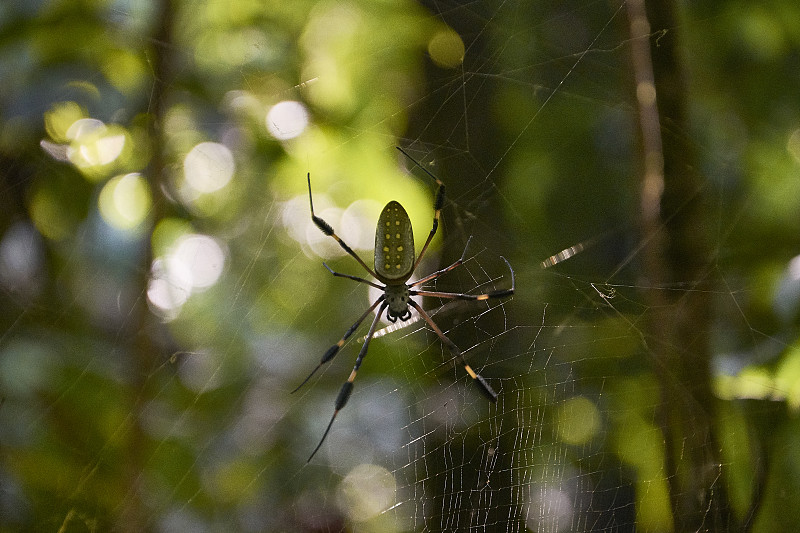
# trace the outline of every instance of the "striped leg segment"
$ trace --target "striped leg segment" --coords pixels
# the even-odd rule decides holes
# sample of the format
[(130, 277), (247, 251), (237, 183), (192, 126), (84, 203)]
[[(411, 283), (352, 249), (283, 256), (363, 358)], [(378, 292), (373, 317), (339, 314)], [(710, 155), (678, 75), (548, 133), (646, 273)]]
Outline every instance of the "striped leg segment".
[(439, 270), (429, 275), (424, 277), (409, 285), (409, 288), (418, 286), (433, 280), (446, 273), (454, 269), (463, 264), (465, 259), (466, 251), (473, 236), (470, 236), (465, 247), (461, 257), (457, 261), (445, 268)]
[[(338, 413), (346, 404), (353, 390), (353, 383), (360, 367), (367, 352), (370, 341), (374, 334), (378, 321), (385, 310), (388, 304), (383, 301), (371, 325), (363, 346), (359, 353), (352, 371), (346, 382), (342, 386), (336, 399), (334, 412), (319, 443), (306, 462), (310, 462), (324, 442)], [(367, 313), (373, 309), (378, 302), (383, 300), (381, 298), (359, 319), (359, 323), (365, 317)]]
[(310, 181), (310, 172), (307, 175), (310, 207), (312, 220), (317, 227), (326, 235), (335, 239), (342, 249), (357, 261), (369, 274), (378, 279), (378, 277), (372, 269), (336, 234), (331, 226), (323, 219), (315, 215), (313, 205)]
[(317, 371), (326, 363), (332, 360), (346, 341), (357, 329), (366, 317), (374, 310), (377, 305), (386, 298), (382, 295), (367, 309), (347, 331), (339, 341), (328, 349), (322, 357), (320, 362), (304, 380), (301, 384), (296, 387), (291, 393), (293, 393), (297, 391), (306, 384)]
[(417, 311), (434, 331), (442, 342), (463, 365), (466, 371), (477, 385), (482, 393), (493, 403), (497, 401), (497, 394), (483, 377), (477, 373), (464, 361), (458, 348), (441, 330), (424, 310), (414, 301), (410, 300), (409, 302)]
[[(481, 301), (513, 295), (515, 290), (515, 274), (508, 261), (504, 257), (503, 259), (508, 266), (511, 273), (511, 288), (493, 291), (483, 294), (475, 295), (471, 294), (443, 292), (420, 290), (412, 290), (408, 293), (413, 296), (417, 295), (450, 299), (468, 300)], [(441, 271), (442, 273), (455, 267), (452, 265)], [(454, 265), (461, 264), (459, 259)], [(413, 285), (417, 285), (418, 282)]]

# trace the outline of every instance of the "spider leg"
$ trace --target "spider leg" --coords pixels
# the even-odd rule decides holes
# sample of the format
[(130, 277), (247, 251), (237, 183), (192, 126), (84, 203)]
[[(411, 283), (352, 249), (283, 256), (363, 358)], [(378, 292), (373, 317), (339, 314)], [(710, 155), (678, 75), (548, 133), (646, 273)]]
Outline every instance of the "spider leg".
[(477, 373), (464, 361), (458, 348), (441, 330), (424, 310), (413, 300), (409, 300), (409, 304), (412, 305), (434, 331), (442, 342), (463, 365), (465, 369), (484, 395), (494, 404), (497, 400), (497, 394), (483, 377)]
[(434, 205), (434, 215), (432, 228), (423, 247), (420, 252), (412, 268), (412, 272), (416, 270), (437, 230), (445, 196), (445, 187), (444, 183), (430, 172), (416, 160), (401, 148), (397, 145), (397, 149), (426, 173), (430, 177), (438, 184)]
[(378, 304), (384, 300), (385, 296), (381, 295), (357, 320), (346, 332), (342, 338), (335, 344), (328, 349), (322, 357), (320, 362), (304, 380), (291, 392), (292, 394), (296, 392), (305, 385), (318, 370), (326, 363), (332, 360), (339, 350), (350, 336), (355, 332), (362, 322), (375, 308)]
[(317, 227), (326, 235), (335, 239), (343, 250), (356, 260), (369, 274), (378, 279), (378, 277), (372, 269), (368, 267), (366, 263), (336, 234), (331, 226), (321, 218), (315, 215), (313, 207), (313, 201), (311, 192), (310, 177), (310, 172), (307, 176), (311, 214), (312, 220)]
[[(346, 382), (342, 386), (337, 396), (335, 403), (335, 410), (321, 439), (317, 446), (309, 457), (307, 461), (309, 463), (322, 445), (326, 438), (338, 413), (346, 404), (353, 390), (353, 384), (359, 368), (368, 350), (369, 343), (373, 336), (378, 322), (388, 304), (384, 301), (376, 314), (370, 327), (369, 332), (359, 353), (352, 371)], [(375, 305), (374, 303), (371, 310)]]
[(409, 285), (409, 288), (421, 285), (439, 277), (439, 276), (456, 268), (464, 262), (467, 249), (472, 238), (470, 235), (461, 257), (457, 261), (445, 268), (437, 271), (429, 275), (424, 277)]
[(345, 278), (362, 283), (367, 284), (375, 288), (384, 291), (385, 287), (373, 282), (359, 277), (341, 273), (332, 270), (327, 264), (323, 262), (323, 266), (333, 275), (337, 277), (341, 277)]
[(483, 301), (494, 298), (498, 298), (513, 295), (515, 290), (515, 277), (514, 272), (509, 262), (503, 257), (504, 260), (508, 266), (511, 273), (511, 288), (492, 291), (484, 294), (475, 295), (471, 294), (455, 293), (418, 290), (412, 290), (408, 293), (413, 296), (417, 295), (442, 298), (450, 299), (471, 300)]

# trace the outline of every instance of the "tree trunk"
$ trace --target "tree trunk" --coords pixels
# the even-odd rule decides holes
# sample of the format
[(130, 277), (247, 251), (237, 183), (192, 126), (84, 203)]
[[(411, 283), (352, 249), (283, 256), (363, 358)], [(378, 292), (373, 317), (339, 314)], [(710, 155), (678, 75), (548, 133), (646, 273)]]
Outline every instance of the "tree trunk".
[(697, 171), (695, 152), (687, 139), (687, 96), (677, 42), (676, 5), (670, 0), (650, 1), (645, 8), (644, 0), (627, 0), (631, 33), (631, 51), (636, 83), (636, 94), (641, 150), (640, 220), (642, 236), (645, 297), (650, 310), (646, 343), (660, 384), (662, 399), (658, 416), (665, 443), (665, 470), (669, 486), (675, 531), (730, 531), (729, 508), (714, 424), (716, 400), (711, 389), (711, 354), (708, 335), (711, 330), (710, 249), (706, 231), (709, 226), (704, 180)]

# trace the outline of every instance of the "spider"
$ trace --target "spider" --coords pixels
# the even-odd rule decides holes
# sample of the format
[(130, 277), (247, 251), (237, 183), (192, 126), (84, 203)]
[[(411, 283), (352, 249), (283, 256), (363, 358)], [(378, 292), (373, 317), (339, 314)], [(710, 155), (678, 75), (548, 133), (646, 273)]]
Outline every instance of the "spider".
[(383, 292), (345, 333), (341, 339), (324, 353), (319, 363), (305, 379), (292, 393), (300, 389), (325, 364), (331, 361), (349, 338), (371, 312), (378, 308), (349, 377), (343, 384), (335, 401), (334, 412), (321, 439), (307, 461), (311, 461), (324, 442), (339, 412), (346, 404), (353, 390), (354, 381), (365, 356), (381, 315), (385, 312), (388, 320), (394, 324), (397, 320), (406, 321), (412, 316), (409, 307), (413, 307), (434, 331), (442, 342), (460, 362), (484, 395), (493, 403), (497, 401), (497, 394), (484, 378), (463, 361), (460, 350), (442, 331), (425, 311), (410, 297), (419, 295), (439, 298), (480, 301), (513, 295), (515, 288), (514, 272), (509, 262), (503, 257), (511, 273), (511, 288), (493, 291), (478, 295), (420, 290), (414, 288), (433, 280), (461, 265), (464, 260), (464, 255), (451, 265), (426, 276), (412, 283), (407, 283), (421, 261), (437, 230), (445, 195), (445, 184), (399, 147), (395, 147), (403, 154), (423, 170), (438, 186), (434, 204), (434, 214), (432, 228), (420, 253), (415, 259), (413, 232), (410, 219), (401, 204), (391, 200), (380, 213), (376, 229), (373, 270), (339, 237), (328, 223), (314, 213), (309, 172), (307, 176), (310, 208), (312, 221), (324, 234), (333, 238), (345, 252), (356, 260), (369, 274), (384, 285), (355, 276), (336, 272), (323, 262), (323, 266), (334, 276), (345, 278), (377, 288)]

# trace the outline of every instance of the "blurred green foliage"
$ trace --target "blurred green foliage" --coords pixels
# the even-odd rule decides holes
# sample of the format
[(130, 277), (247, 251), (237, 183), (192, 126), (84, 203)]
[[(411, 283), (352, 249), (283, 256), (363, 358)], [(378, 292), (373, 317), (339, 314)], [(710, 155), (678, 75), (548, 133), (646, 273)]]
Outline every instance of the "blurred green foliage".
[[(245, 1), (11, 1), (0, 6), (0, 322), (0, 531), (186, 531), (456, 531), (480, 526), (513, 531), (555, 528), (669, 531), (675, 526), (658, 413), (664, 403), (647, 340), (648, 289), (691, 293), (698, 279), (655, 288), (643, 273), (639, 227), (638, 140), (624, 3), (577, 2)], [(800, 296), (800, 7), (788, 0), (755, 5), (732, 0), (681, 5), (680, 26), (665, 30), (678, 38), (688, 74), (689, 125), (662, 123), (662, 136), (689, 140), (703, 177), (712, 247), (713, 329), (700, 333), (711, 348), (721, 456), (719, 482), (730, 504), (730, 530), (776, 531), (797, 529), (800, 469), (798, 412)], [(401, 144), (448, 185), (442, 224), (423, 274), (455, 261), (472, 235), (465, 266), (436, 282), (441, 290), (481, 292), (508, 285), (502, 254), (517, 272), (517, 294), (508, 303), (447, 308), (434, 317), (501, 394), (496, 408), (485, 404), (434, 337), (418, 325), (373, 341), (351, 400), (313, 464), (304, 461), (323, 432), (359, 344), (357, 333), (330, 368), (294, 396), (290, 392), (368, 305), (365, 287), (332, 277), (320, 264), (361, 277), (358, 267), (309, 222), (306, 176), (310, 172), (316, 208), (371, 265), (373, 221), (387, 200), (400, 200), (413, 219), (418, 250), (430, 230), (431, 180), (393, 149)], [(580, 253), (546, 271), (540, 261), (579, 242)], [(285, 102), (298, 102), (292, 121), (268, 113)]]

